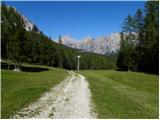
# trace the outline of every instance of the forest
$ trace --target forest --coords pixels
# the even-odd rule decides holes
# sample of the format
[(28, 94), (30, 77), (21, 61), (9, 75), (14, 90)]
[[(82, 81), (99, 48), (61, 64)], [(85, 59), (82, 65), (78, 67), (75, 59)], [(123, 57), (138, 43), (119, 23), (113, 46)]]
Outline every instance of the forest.
[(120, 51), (119, 52), (117, 62), (116, 64), (119, 69), (119, 70), (128, 71), (128, 70), (133, 71), (137, 71), (150, 73), (159, 74), (159, 1), (146, 1), (144, 10), (138, 9), (135, 14), (134, 16), (128, 15), (124, 22), (122, 26), (121, 35)]
[(81, 70), (86, 69), (115, 69), (116, 65), (115, 67), (116, 56), (113, 55), (109, 56), (97, 54), (93, 53), (81, 52), (78, 50), (64, 46), (55, 42), (50, 38), (43, 34), (43, 32), (38, 32), (37, 28), (35, 25), (32, 31), (26, 31), (24, 22), (20, 14), (12, 7), (10, 7), (2, 3), (1, 8), (1, 16), (2, 20), (1, 25), (1, 46), (2, 60), (6, 60), (8, 64), (8, 69), (11, 69), (9, 64), (13, 63), (15, 64), (15, 68), (17, 68), (21, 69), (21, 65), (22, 63), (26, 63), (44, 65), (56, 67), (73, 70), (77, 69), (77, 56), (79, 55), (81, 56), (80, 61), (80, 68)]

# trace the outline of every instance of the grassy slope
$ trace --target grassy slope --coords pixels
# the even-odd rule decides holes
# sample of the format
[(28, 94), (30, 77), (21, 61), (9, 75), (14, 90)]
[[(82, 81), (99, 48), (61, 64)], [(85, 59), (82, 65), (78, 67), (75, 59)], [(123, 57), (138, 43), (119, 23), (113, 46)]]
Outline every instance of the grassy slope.
[(158, 118), (158, 76), (154, 75), (148, 75), (143, 73), (129, 72), (108, 71), (80, 71), (80, 73), (84, 75), (88, 79), (90, 86), (90, 87), (92, 94), (92, 98), (96, 106), (96, 109), (98, 113), (98, 117), (101, 118)]
[[(26, 106), (33, 101), (34, 101), (39, 98), (42, 94), (43, 92), (47, 91), (52, 87), (63, 80), (68, 74), (65, 70), (52, 68), (46, 67), (49, 68), (49, 71), (37, 72), (16, 72), (5, 70), (2, 69), (2, 74), (1, 72), (2, 78), (2, 101), (2, 118), (8, 118), (14, 114), (15, 114), (16, 111)], [(32, 65), (28, 65), (26, 66), (30, 66)]]

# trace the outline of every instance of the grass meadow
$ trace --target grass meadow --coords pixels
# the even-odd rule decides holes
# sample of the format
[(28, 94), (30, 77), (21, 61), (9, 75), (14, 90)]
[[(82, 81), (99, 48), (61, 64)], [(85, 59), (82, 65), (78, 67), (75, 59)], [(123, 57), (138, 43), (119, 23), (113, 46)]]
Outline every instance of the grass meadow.
[(1, 72), (1, 87), (2, 85), (1, 92), (2, 99), (1, 108), (1, 118), (9, 118), (19, 110), (36, 100), (45, 92), (49, 90), (54, 86), (64, 80), (67, 75), (68, 75), (67, 71), (66, 71), (62, 69), (58, 69), (49, 67), (32, 65), (25, 65), (25, 71), (27, 67), (30, 71), (33, 68), (37, 70), (38, 69), (42, 69), (43, 71), (44, 67), (46, 71), (36, 72), (16, 72), (9, 70), (2, 69)]
[[(133, 72), (123, 72), (111, 70), (84, 70), (78, 72), (85, 76), (89, 83), (89, 87), (91, 91), (95, 109), (98, 114), (97, 118), (123, 118), (121, 119), (130, 118), (158, 118), (159, 112), (159, 90), (158, 92), (159, 86), (159, 77), (156, 75), (151, 75), (143, 73)], [(22, 108), (37, 100), (43, 93), (50, 90), (54, 86), (62, 81), (67, 77), (68, 73), (66, 70), (43, 66), (24, 64), (22, 72), (15, 72), (11, 70), (7, 70), (2, 67), (1, 74), (1, 94), (2, 102), (1, 107), (2, 109), (1, 118), (9, 118)]]
[(123, 118), (121, 119), (130, 118), (158, 118), (159, 114), (159, 88), (159, 81), (159, 77), (156, 75), (151, 75), (143, 73), (131, 72), (107, 71), (109, 70), (84, 70), (86, 71), (82, 71), (78, 72), (80, 73), (86, 77), (89, 83), (92, 95), (92, 98), (95, 105), (96, 110), (98, 114), (98, 118)]

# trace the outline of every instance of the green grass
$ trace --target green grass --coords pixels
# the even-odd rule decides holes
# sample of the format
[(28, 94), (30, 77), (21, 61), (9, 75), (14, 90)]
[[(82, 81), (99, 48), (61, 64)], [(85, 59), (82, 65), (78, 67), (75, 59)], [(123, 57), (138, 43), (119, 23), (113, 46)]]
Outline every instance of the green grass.
[(13, 116), (16, 112), (29, 104), (34, 101), (38, 99), (42, 94), (43, 93), (47, 91), (52, 87), (64, 80), (67, 75), (68, 75), (67, 71), (60, 69), (53, 68), (49, 67), (33, 65), (29, 65), (25, 64), (25, 66), (34, 67), (39, 67), (48, 68), (49, 70), (50, 71), (36, 72), (16, 72), (2, 69), (1, 74), (2, 79), (1, 80), (1, 91), (2, 95), (1, 112), (1, 118), (9, 118)]
[(121, 119), (130, 118), (158, 118), (159, 112), (158, 105), (159, 107), (159, 102), (158, 98), (159, 93), (158, 92), (159, 85), (158, 81), (158, 76), (156, 75), (150, 75), (143, 73), (129, 72), (109, 71), (105, 70), (93, 71), (89, 70), (87, 71), (80, 71), (80, 73), (84, 75), (87, 79), (89, 82), (90, 87), (93, 101), (96, 107), (95, 107), (98, 114), (98, 118), (123, 118)]

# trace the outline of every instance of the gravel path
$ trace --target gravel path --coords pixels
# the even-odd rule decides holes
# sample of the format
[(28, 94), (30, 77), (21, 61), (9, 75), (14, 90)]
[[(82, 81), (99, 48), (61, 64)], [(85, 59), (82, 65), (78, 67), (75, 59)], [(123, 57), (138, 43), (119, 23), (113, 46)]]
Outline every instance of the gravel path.
[(73, 73), (75, 72), (70, 71), (69, 73), (70, 75), (62, 82), (53, 88), (52, 88), (50, 92), (45, 93), (37, 102), (33, 103), (26, 108), (23, 109), (16, 114), (13, 118), (92, 118), (92, 119), (96, 118), (96, 114), (94, 112), (92, 107), (93, 107), (91, 99), (90, 100), (91, 95), (90, 91), (88, 87), (88, 83), (85, 79), (85, 77), (79, 74)]

